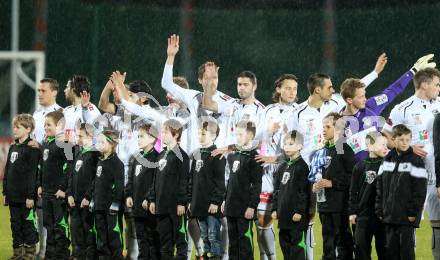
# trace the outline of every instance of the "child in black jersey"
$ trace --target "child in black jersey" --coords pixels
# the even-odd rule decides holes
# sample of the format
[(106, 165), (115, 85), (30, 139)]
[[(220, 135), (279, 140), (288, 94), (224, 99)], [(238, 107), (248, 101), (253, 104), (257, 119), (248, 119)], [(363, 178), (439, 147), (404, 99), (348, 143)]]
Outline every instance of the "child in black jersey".
[(353, 169), (351, 181), (349, 203), (349, 211), (351, 224), (356, 226), (354, 238), (356, 249), (355, 254), (357, 259), (361, 260), (366, 259), (371, 259), (371, 244), (373, 236), (375, 237), (375, 246), (378, 258), (380, 260), (386, 259), (385, 252), (385, 227), (381, 220), (375, 215), (376, 185), (376, 181), (381, 163), (388, 152), (386, 137), (377, 132), (371, 132), (366, 137), (366, 142), (369, 154), (369, 157), (357, 163)]
[(221, 225), (221, 216), (220, 207), (224, 197), (225, 189), (225, 158), (220, 159), (220, 155), (212, 156), (211, 154), (216, 148), (214, 142), (217, 137), (219, 132), (219, 128), (215, 120), (207, 120), (200, 123), (199, 134), (199, 140), (201, 147), (193, 153), (192, 159), (189, 189), (189, 198), (191, 202), (190, 211), (191, 217), (195, 217), (199, 223), (204, 246), (204, 251), (207, 259), (222, 259), (223, 250), (222, 246), (220, 229)]
[(222, 207), (228, 223), (229, 247), (229, 259), (253, 259), (253, 245), (252, 224), (255, 217), (256, 209), (260, 200), (259, 196), (261, 191), (262, 181), (262, 166), (255, 161), (255, 157), (258, 153), (256, 147), (253, 147), (253, 141), (256, 131), (255, 123), (248, 121), (240, 121), (237, 125), (235, 133), (237, 142), (236, 146), (240, 150), (228, 155), (228, 163), (230, 168), (230, 172), (226, 194), (226, 199)]
[(118, 135), (112, 131), (106, 130), (98, 137), (97, 147), (101, 154), (97, 166), (93, 194), (93, 201), (92, 205), (95, 215), (95, 222), (97, 234), (97, 249), (99, 257), (102, 258), (123, 259), (122, 229), (121, 212), (123, 199), (124, 183), (124, 165), (118, 157), (115, 152), (116, 147), (118, 143), (117, 139)]
[(5, 167), (3, 182), (3, 192), (5, 205), (9, 205), (11, 224), (13, 252), (11, 259), (31, 259), (35, 258), (36, 244), (38, 241), (38, 234), (35, 227), (35, 223), (34, 202), (36, 198), (36, 187), (37, 171), (40, 154), (39, 150), (28, 145), (31, 140), (30, 135), (34, 128), (35, 123), (33, 117), (28, 114), (21, 114), (14, 117), (12, 124), (15, 142), (10, 146)]
[(273, 208), (272, 217), (278, 220), (279, 235), (280, 245), (283, 253), (284, 259), (288, 260), (299, 259), (297, 260), (306, 259), (305, 233), (308, 227), (308, 218), (310, 194), (310, 184), (307, 178), (309, 171), (308, 166), (300, 155), (300, 151), (303, 145), (303, 138), (301, 134), (295, 130), (286, 134), (284, 138), (284, 152), (288, 160), (282, 163), (277, 170), (274, 177), (274, 187)]
[(132, 210), (135, 223), (136, 235), (139, 251), (138, 259), (143, 260), (150, 259), (154, 260), (159, 258), (160, 245), (158, 240), (159, 238), (156, 229), (156, 221), (155, 216), (148, 211), (147, 205), (143, 209), (143, 202), (146, 197), (147, 193), (151, 188), (153, 184), (154, 173), (157, 165), (158, 152), (154, 148), (157, 138), (157, 130), (150, 124), (142, 124), (138, 130), (138, 144), (140, 151), (132, 157), (128, 174), (128, 181), (125, 190), (126, 204), (127, 208)]
[[(160, 154), (158, 160), (158, 167), (155, 172), (154, 184), (149, 194), (149, 208), (151, 213), (156, 215), (157, 224), (157, 228), (160, 238), (161, 250), (161, 259), (177, 259), (183, 260), (187, 258), (186, 208), (188, 201), (187, 197), (188, 193), (189, 160), (188, 156), (178, 144), (182, 134), (182, 125), (178, 119), (170, 119), (164, 122), (162, 129), (162, 139), (166, 147)], [(176, 248), (176, 256), (173, 258), (174, 252), (174, 248)]]
[(68, 185), (68, 162), (66, 157), (67, 151), (65, 148), (62, 119), (64, 117), (62, 112), (58, 111), (54, 111), (47, 114), (45, 120), (45, 130), (46, 138), (41, 148), (42, 152), (42, 158), (40, 161), (40, 166), (38, 182), (38, 195), (42, 197), (43, 217), (43, 224), (47, 231), (46, 250), (45, 259), (66, 259), (70, 256), (69, 247), (69, 231), (66, 200), (66, 196), (65, 192)]
[(77, 149), (69, 178), (67, 193), (71, 216), (71, 226), (73, 250), (73, 256), (79, 259), (95, 259), (96, 255), (96, 246), (94, 230), (93, 231), (94, 217), (88, 207), (91, 199), (96, 173), (96, 169), (99, 158), (99, 152), (93, 147), (93, 127), (83, 122), (79, 128), (78, 139), (79, 149)]

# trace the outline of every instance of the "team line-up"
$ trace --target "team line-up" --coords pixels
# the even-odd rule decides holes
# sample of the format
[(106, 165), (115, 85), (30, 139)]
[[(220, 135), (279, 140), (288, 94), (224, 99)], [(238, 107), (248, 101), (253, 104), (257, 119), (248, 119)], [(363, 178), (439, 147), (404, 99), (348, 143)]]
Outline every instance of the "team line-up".
[[(371, 98), (366, 98), (366, 88), (376, 80), (388, 62), (386, 54), (380, 55), (373, 71), (361, 79), (348, 78), (340, 85), (340, 92), (336, 95), (330, 75), (314, 73), (307, 80), (308, 99), (297, 104), (298, 78), (292, 74), (283, 74), (275, 82), (273, 88), (273, 104), (265, 106), (256, 99), (257, 77), (250, 71), (244, 71), (237, 75), (237, 98), (232, 98), (218, 90), (219, 67), (209, 60), (198, 68), (199, 90), (191, 89), (185, 78), (173, 76), (173, 64), (179, 49), (179, 36), (173, 35), (168, 38), (167, 57), (161, 84), (166, 93), (167, 106), (159, 106), (148, 83), (140, 79), (126, 84), (127, 74), (116, 71), (112, 73), (100, 96), (98, 107), (90, 102), (91, 85), (87, 77), (76, 75), (69, 79), (64, 90), (66, 100), (72, 104), (63, 109), (56, 102), (59, 86), (55, 79), (47, 78), (41, 80), (38, 90), (39, 109), (32, 114), (17, 114), (12, 121), (14, 141), (9, 148), (3, 183), (4, 204), (9, 206), (13, 246), (13, 259), (190, 259), (194, 249), (197, 259), (254, 259), (253, 225), (256, 225), (260, 259), (313, 259), (314, 236), (313, 225), (316, 211), (322, 225), (323, 259), (370, 259), (373, 238), (378, 259), (415, 259), (415, 229), (419, 227), (423, 210), (427, 211), (432, 230), (432, 256), (440, 260), (440, 188), (440, 128), (440, 74), (431, 54), (422, 57), (397, 80)], [(381, 114), (413, 81), (414, 94), (393, 108), (388, 116)], [(273, 221), (278, 221), (278, 242), (273, 227)], [(281, 246), (282, 255), (276, 255), (276, 242)]]

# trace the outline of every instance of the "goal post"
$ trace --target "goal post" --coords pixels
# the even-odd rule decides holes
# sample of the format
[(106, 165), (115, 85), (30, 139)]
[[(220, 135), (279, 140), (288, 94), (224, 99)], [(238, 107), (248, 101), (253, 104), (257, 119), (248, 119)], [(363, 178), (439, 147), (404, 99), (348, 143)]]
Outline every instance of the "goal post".
[[(11, 70), (15, 70), (17, 72), (15, 76), (22, 80), (28, 86), (35, 90), (35, 110), (39, 109), (38, 97), (38, 93), (37, 88), (40, 81), (44, 78), (45, 72), (45, 52), (41, 51), (0, 51), (0, 61), (11, 60)], [(23, 71), (20, 66), (20, 62), (33, 62), (35, 65), (35, 81), (32, 81)], [(18, 86), (11, 86), (11, 98), (10, 100), (11, 104), (18, 104)], [(11, 118), (16, 113), (15, 109), (11, 109)], [(12, 77), (11, 80), (12, 83)]]

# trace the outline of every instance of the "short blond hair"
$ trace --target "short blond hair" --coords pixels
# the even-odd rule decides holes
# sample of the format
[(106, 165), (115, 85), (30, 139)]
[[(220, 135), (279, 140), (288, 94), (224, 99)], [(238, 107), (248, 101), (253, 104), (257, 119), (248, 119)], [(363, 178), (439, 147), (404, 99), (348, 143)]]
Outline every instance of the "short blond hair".
[(25, 128), (30, 128), (32, 132), (33, 131), (35, 127), (35, 121), (32, 115), (28, 114), (17, 114), (13, 119), (13, 126), (18, 126), (20, 125), (24, 127)]

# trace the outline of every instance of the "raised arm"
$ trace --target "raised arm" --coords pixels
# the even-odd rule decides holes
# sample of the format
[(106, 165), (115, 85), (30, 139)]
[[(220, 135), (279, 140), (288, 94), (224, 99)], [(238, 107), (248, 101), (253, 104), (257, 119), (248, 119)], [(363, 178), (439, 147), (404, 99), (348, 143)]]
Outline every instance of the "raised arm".
[(378, 58), (374, 70), (367, 75), (362, 78), (360, 82), (364, 83), (365, 87), (368, 87), (374, 80), (378, 78), (378, 76), (383, 70), (387, 62), (388, 56), (387, 58), (386, 53), (382, 53)]
[(166, 63), (164, 69), (162, 78), (161, 83), (163, 89), (174, 96), (176, 98), (180, 100), (186, 104), (184, 105), (190, 106), (190, 104), (193, 100), (191, 99), (199, 92), (194, 90), (186, 89), (182, 88), (173, 82), (173, 66), (175, 57), (179, 50), (179, 36), (174, 34), (168, 38), (167, 57)]
[(112, 83), (109, 79), (106, 84), (101, 94), (98, 105), (99, 109), (106, 113), (115, 114), (116, 110), (116, 108), (115, 104), (111, 103), (110, 100), (110, 96), (112, 93)]
[(416, 71), (427, 68), (432, 68), (436, 66), (436, 64), (430, 61), (434, 56), (431, 54), (422, 57), (418, 60), (410, 70), (406, 72), (397, 80), (385, 89), (379, 95), (372, 97), (367, 100), (367, 106), (371, 109), (375, 111), (379, 116), (385, 108), (394, 101), (395, 98), (402, 93), (406, 89), (413, 77)]

